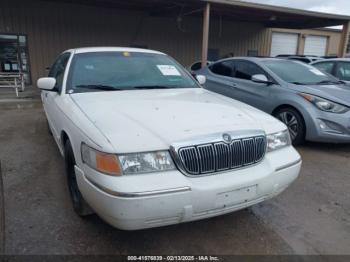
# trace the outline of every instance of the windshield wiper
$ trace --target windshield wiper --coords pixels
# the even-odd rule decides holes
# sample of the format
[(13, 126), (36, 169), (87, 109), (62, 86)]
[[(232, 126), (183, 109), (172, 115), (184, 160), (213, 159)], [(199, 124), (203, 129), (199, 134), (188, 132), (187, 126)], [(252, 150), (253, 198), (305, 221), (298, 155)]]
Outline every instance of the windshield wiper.
[(122, 89), (111, 86), (105, 85), (101, 85), (95, 84), (97, 85), (79, 85), (75, 86), (78, 88), (91, 89), (98, 90), (109, 91), (122, 90)]
[(289, 82), (289, 83), (297, 85), (306, 85), (306, 83), (296, 82)]
[(344, 82), (342, 81), (336, 81), (328, 80), (325, 80), (315, 83), (316, 85), (329, 84), (344, 84)]
[(154, 85), (151, 85), (147, 86), (136, 86), (132, 88), (135, 89), (141, 89), (139, 90), (146, 89), (166, 89), (175, 88), (177, 87), (169, 86)]

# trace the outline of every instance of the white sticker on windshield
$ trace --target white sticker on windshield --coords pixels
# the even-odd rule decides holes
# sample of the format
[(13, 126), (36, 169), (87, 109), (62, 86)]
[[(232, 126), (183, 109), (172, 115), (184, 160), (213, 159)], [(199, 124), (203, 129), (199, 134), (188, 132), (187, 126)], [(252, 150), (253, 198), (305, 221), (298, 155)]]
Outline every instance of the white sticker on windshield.
[(181, 74), (177, 69), (175, 66), (169, 65), (157, 65), (158, 68), (164, 76), (181, 76)]
[(315, 68), (312, 69), (310, 69), (311, 72), (317, 75), (324, 76), (326, 75), (319, 70)]

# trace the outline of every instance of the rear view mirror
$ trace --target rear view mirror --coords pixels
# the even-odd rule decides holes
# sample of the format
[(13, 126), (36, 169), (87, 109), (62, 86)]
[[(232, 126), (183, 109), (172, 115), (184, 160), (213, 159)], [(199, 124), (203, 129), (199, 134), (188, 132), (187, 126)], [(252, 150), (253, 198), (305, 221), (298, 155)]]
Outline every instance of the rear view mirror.
[(196, 78), (200, 85), (204, 85), (206, 82), (206, 76), (202, 75), (196, 75)]
[(257, 75), (253, 75), (251, 80), (254, 82), (258, 83), (262, 83), (269, 84), (272, 82), (270, 81), (269, 81), (267, 77), (263, 74), (255, 74)]
[(42, 90), (51, 91), (55, 91), (56, 81), (56, 79), (51, 77), (46, 77), (38, 79), (37, 83), (37, 87)]

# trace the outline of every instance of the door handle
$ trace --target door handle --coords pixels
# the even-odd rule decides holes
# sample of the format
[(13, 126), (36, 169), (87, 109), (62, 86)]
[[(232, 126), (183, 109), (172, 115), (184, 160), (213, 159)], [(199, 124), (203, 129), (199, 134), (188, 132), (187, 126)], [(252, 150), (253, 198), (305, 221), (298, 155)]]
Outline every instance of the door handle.
[(45, 93), (45, 98), (49, 97), (48, 96), (48, 93)]
[(233, 87), (237, 87), (237, 84), (235, 83), (231, 83), (232, 88)]

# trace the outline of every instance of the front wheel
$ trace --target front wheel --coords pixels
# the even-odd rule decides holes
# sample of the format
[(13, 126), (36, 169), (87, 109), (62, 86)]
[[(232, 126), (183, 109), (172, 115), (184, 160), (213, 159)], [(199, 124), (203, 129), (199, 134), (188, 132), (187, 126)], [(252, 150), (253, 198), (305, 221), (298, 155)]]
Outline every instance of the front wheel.
[(47, 121), (47, 126), (48, 134), (51, 136), (53, 136), (53, 134), (50, 126), (48, 120)]
[(82, 196), (80, 191), (78, 187), (75, 171), (75, 160), (71, 144), (69, 140), (67, 140), (65, 144), (64, 150), (65, 164), (67, 177), (68, 187), (70, 194), (74, 210), (79, 216), (86, 216), (92, 214), (93, 212)]
[(292, 140), (292, 144), (295, 145), (299, 145), (303, 143), (305, 139), (305, 126), (304, 121), (300, 113), (296, 110), (292, 108), (283, 108), (279, 110), (276, 112), (275, 117), (282, 121), (287, 126)]

